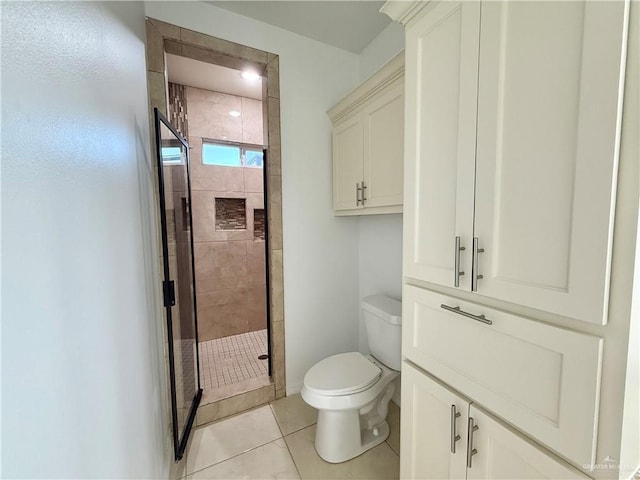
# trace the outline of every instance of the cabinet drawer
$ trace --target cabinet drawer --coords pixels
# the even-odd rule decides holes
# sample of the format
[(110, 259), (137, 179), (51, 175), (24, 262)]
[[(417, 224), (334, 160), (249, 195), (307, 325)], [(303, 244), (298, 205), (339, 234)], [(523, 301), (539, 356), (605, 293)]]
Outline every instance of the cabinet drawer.
[[(431, 373), (467, 396), (578, 465), (594, 463), (602, 342), (600, 338), (548, 325), (473, 303), (462, 301), (405, 284), (403, 296), (403, 356)], [(462, 311), (477, 316), (484, 315), (489, 324), (461, 315)], [(461, 309), (457, 313), (444, 309), (443, 305)]]

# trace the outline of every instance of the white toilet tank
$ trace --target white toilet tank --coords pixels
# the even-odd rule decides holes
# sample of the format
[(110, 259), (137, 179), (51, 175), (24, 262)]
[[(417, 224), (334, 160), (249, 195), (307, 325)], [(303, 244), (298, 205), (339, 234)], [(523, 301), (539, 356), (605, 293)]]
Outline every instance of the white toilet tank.
[(401, 367), (401, 302), (383, 295), (375, 295), (362, 298), (361, 305), (363, 311), (370, 353), (378, 360), (391, 369), (399, 371)]

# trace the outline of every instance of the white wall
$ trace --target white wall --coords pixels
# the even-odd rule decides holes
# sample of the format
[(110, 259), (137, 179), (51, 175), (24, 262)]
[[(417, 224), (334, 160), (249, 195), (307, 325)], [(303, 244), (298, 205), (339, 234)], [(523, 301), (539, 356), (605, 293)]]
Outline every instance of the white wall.
[[(402, 291), (402, 214), (386, 214), (382, 215), (363, 216), (359, 218), (359, 299), (375, 294), (384, 294), (400, 300)], [(359, 327), (360, 331), (359, 344), (359, 350), (365, 354), (369, 351), (362, 311), (360, 317)]]
[(167, 478), (171, 454), (168, 438), (166, 392), (159, 304), (152, 172), (149, 156), (143, 8), (142, 3), (76, 2), (52, 3), (11, 2), (2, 4), (2, 386), (2, 478)]
[(403, 49), (405, 44), (405, 31), (403, 26), (395, 21), (391, 21), (388, 26), (367, 45), (359, 55), (359, 66), (360, 80), (362, 81), (366, 79)]
[(304, 374), (314, 363), (330, 354), (358, 349), (358, 289), (358, 224), (354, 220), (334, 217), (331, 202), (331, 127), (326, 111), (355, 86), (358, 80), (358, 56), (264, 23), (207, 4), (194, 2), (146, 2), (145, 10), (148, 16), (214, 36), (278, 54), (280, 58), (280, 90), (281, 94), (283, 229), (287, 393), (296, 392), (301, 388)]
[[(362, 216), (358, 219), (359, 253), (359, 287), (358, 296), (360, 300), (369, 295), (382, 293), (400, 300), (402, 287), (402, 214), (384, 215)], [(360, 82), (366, 79), (404, 48), (404, 28), (396, 22), (391, 22), (361, 53), (359, 57), (360, 71)], [(368, 346), (362, 313), (360, 311), (359, 320), (359, 350), (364, 353), (368, 353)]]

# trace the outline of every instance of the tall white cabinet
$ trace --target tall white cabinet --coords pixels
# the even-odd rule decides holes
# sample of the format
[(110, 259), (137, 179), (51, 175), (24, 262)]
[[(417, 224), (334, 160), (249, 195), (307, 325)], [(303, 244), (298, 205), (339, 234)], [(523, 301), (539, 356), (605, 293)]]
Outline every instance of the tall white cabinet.
[(407, 160), (405, 272), (409, 276), (597, 324), (606, 323), (616, 170), (622, 108), (626, 11), (625, 2), (442, 2), (407, 29), (407, 118), (415, 128), (407, 129)]
[(606, 323), (616, 172), (622, 108), (627, 16), (625, 2), (562, 1), (558, 2), (482, 2), (476, 142), (476, 182), (474, 234), (484, 252), (475, 260), (478, 293), (593, 323)]
[[(633, 449), (633, 438), (621, 427), (622, 417), (615, 411), (638, 409), (637, 384), (619, 375), (635, 357), (633, 303), (640, 301), (640, 287), (633, 294), (633, 267), (637, 254), (635, 226), (638, 220), (638, 21), (640, 6), (615, 0), (609, 2), (555, 1), (388, 2), (381, 10), (405, 26), (405, 132), (403, 345), (402, 476), (410, 478), (596, 478), (627, 474), (632, 465), (601, 467)], [(432, 435), (447, 436), (447, 408), (456, 403), (451, 395), (466, 399), (465, 415), (487, 424), (473, 435), (477, 445), (472, 468), (462, 468)], [(640, 453), (624, 457), (640, 465)]]

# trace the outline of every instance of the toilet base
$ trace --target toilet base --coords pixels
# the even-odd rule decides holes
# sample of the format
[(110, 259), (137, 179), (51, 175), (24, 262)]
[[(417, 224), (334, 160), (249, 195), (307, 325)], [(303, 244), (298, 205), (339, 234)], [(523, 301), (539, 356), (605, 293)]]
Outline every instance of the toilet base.
[(344, 411), (338, 411), (320, 410), (318, 414), (315, 443), (315, 448), (319, 456), (324, 460), (330, 463), (340, 463), (351, 459), (384, 442), (389, 437), (389, 424), (385, 421), (371, 429), (360, 430), (360, 416), (358, 410)]
[(371, 357), (371, 361), (380, 367), (382, 373), (376, 383), (364, 390), (345, 395), (328, 395), (315, 392), (305, 384), (301, 392), (302, 397), (306, 403), (318, 410), (315, 444), (316, 451), (321, 458), (330, 463), (340, 463), (351, 459), (385, 441), (389, 434), (389, 427), (386, 421), (389, 403), (395, 391), (399, 373), (379, 364)]

